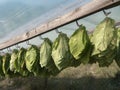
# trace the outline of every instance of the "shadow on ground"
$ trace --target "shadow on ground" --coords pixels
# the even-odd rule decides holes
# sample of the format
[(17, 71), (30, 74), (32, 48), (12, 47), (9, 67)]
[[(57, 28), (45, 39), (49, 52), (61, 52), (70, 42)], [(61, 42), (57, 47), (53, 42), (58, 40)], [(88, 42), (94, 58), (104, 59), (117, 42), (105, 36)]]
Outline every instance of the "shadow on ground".
[(3, 82), (0, 86), (0, 90), (120, 90), (120, 73), (119, 75), (117, 72), (116, 77), (112, 78), (95, 78), (91, 76), (84, 77), (78, 78), (50, 78), (47, 80), (47, 84), (45, 86), (45, 80), (46, 79), (42, 78), (33, 77), (23, 78), (18, 77), (20, 78), (5, 79), (0, 81)]
[(46, 79), (45, 78), (35, 77), (25, 77), (27, 78), (18, 77), (10, 78), (0, 79), (0, 90), (120, 90), (120, 69), (114, 62), (110, 67), (100, 68), (97, 64), (89, 65), (79, 65), (81, 66), (74, 68), (76, 67), (71, 67), (67, 68), (58, 74), (57, 76), (48, 78), (46, 83)]

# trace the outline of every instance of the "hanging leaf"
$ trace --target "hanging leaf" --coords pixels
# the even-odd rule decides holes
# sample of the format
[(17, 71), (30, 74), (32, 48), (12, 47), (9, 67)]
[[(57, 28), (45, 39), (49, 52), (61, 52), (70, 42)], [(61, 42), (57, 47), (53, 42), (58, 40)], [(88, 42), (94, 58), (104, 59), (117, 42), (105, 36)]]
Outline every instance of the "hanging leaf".
[(15, 74), (16, 70), (15, 63), (17, 61), (18, 57), (18, 50), (16, 49), (14, 49), (11, 55), (10, 64), (10, 70), (14, 72)]
[(120, 67), (120, 28), (118, 28), (116, 29), (117, 37), (116, 49), (116, 53), (115, 60), (118, 66)]
[(2, 56), (0, 56), (0, 77), (3, 77), (4, 75), (2, 68), (2, 64), (3, 64), (2, 60)]
[(114, 30), (115, 21), (114, 20), (108, 17), (107, 17), (99, 24), (98, 24), (94, 32), (93, 33), (93, 37), (92, 35), (91, 41), (94, 46), (94, 49), (92, 55), (96, 55), (106, 50), (110, 44), (114, 36), (114, 32), (113, 34)]
[(100, 67), (104, 67), (107, 66), (108, 67), (113, 61), (115, 57), (115, 51), (116, 53), (115, 49), (110, 48), (104, 53), (105, 54), (100, 57), (98, 55), (98, 62)]
[(37, 46), (33, 45), (30, 46), (32, 47), (29, 47), (26, 53), (25, 59), (26, 63), (26, 67), (30, 73), (31, 72), (34, 73), (35, 76), (39, 75), (40, 70), (39, 59), (39, 48), (38, 50)]
[(57, 37), (52, 46), (52, 57), (55, 63), (56, 67), (60, 70), (64, 69), (65, 68), (70, 65), (71, 61), (71, 55), (69, 49), (69, 44), (68, 46), (69, 39), (66, 34), (65, 34), (61, 32), (60, 33), (58, 37), (58, 39)]
[(90, 53), (91, 51), (91, 47), (90, 40), (85, 27), (82, 25), (81, 25), (79, 29), (76, 30), (70, 38), (69, 42), (70, 50), (70, 51), (76, 60), (78, 60), (83, 63), (85, 64), (89, 62)]
[(41, 44), (40, 51), (40, 64), (42, 68), (44, 67), (49, 71), (47, 72), (52, 72), (50, 73), (54, 74), (58, 73), (58, 69), (56, 67), (51, 55), (52, 53), (52, 43), (48, 38), (44, 38), (44, 42)]
[(89, 43), (88, 45), (81, 55), (80, 61), (82, 62), (80, 63), (87, 64), (90, 60), (90, 58), (92, 50), (92, 45)]
[(17, 72), (21, 74), (23, 76), (28, 76), (28, 72), (29, 73), (27, 69), (26, 68), (25, 61), (26, 49), (22, 48), (21, 48), (18, 53), (18, 58), (15, 63), (15, 67)]
[(8, 77), (10, 72), (10, 56), (11, 58), (10, 54), (6, 53), (6, 55), (4, 55), (2, 61), (3, 61), (2, 66), (3, 73), (4, 73), (6, 77)]
[(100, 67), (108, 66), (112, 63), (114, 58), (115, 58), (115, 50), (116, 46), (115, 48), (117, 36), (115, 30), (114, 25), (115, 23), (113, 19), (107, 17), (98, 25), (93, 33), (93, 36), (91, 37), (91, 41), (94, 46), (94, 47), (92, 55), (96, 60), (97, 61), (98, 61)]

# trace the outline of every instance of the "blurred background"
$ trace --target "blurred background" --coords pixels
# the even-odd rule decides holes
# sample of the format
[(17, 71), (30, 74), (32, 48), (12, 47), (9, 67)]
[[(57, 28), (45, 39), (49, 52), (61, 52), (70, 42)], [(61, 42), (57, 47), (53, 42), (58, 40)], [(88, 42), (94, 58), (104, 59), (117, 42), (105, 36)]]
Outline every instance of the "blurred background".
[[(120, 90), (120, 76), (119, 71), (120, 73), (120, 69), (114, 61), (109, 67), (100, 68), (97, 63), (92, 65), (88, 64), (89, 65), (81, 65), (78, 67), (71, 67), (67, 68), (60, 73), (56, 76), (54, 77), (50, 77), (47, 82), (47, 86), (45, 83), (45, 78), (35, 77), (21, 78), (23, 77), (15, 78), (1, 78), (0, 81), (0, 90), (52, 90)], [(92, 1), (93, 0), (35, 0), (0, 0), (0, 43), (4, 42), (9, 39), (22, 34), (29, 31), (38, 26), (42, 24), (50, 21), (61, 16), (62, 15), (71, 11)], [(90, 31), (94, 29), (98, 23), (100, 23), (105, 17), (104, 13), (101, 11), (99, 12), (94, 14), (79, 20), (78, 19), (79, 24), (81, 24), (85, 25), (88, 31)], [(63, 32), (70, 36), (78, 27), (75, 22), (69, 24), (59, 28), (58, 30)], [(112, 13), (108, 16), (116, 20), (116, 22), (120, 22), (120, 6), (118, 6), (111, 9), (105, 10)], [(53, 42), (58, 35), (54, 30), (49, 32), (42, 35), (42, 37), (49, 37)], [(40, 37), (35, 37), (37, 38), (32, 39), (29, 41), (31, 44), (40, 45), (43, 41), (38, 38)], [(20, 47), (27, 47), (26, 43), (24, 42), (19, 44)], [(16, 48), (13, 45), (12, 49)]]

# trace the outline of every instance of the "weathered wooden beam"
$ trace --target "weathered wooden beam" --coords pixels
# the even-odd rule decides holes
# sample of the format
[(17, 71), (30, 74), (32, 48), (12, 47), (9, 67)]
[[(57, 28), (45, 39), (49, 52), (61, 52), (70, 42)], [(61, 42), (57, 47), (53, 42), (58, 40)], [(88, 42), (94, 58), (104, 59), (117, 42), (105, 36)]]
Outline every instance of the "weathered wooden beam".
[(73, 11), (70, 12), (66, 14), (51, 21), (47, 22), (46, 23), (41, 25), (35, 28), (37, 29), (33, 30), (32, 30), (26, 33), (24, 33), (24, 34), (10, 39), (2, 43), (0, 43), (0, 50), (1, 50), (14, 45), (25, 41), (35, 37), (39, 35), (52, 30), (59, 27), (67, 24), (71, 22), (81, 18), (95, 12), (100, 10), (108, 6), (112, 5), (116, 3), (120, 3), (120, 0), (94, 0), (89, 3), (81, 7), (77, 8)]

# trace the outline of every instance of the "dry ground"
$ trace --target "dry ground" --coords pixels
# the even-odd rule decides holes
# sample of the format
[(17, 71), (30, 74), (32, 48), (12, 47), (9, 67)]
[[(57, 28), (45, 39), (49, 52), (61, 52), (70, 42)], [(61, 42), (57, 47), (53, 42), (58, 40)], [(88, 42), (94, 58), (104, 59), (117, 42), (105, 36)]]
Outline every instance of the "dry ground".
[(47, 81), (46, 86), (45, 83), (45, 79), (43, 78), (38, 77), (34, 77), (20, 78), (22, 77), (9, 78), (1, 79), (0, 82), (0, 90), (120, 90), (120, 68), (115, 64), (117, 63), (113, 63), (108, 67), (101, 68), (97, 65), (99, 64), (85, 65), (81, 65), (75, 68), (76, 67), (70, 67), (65, 69), (61, 72), (55, 77), (50, 77)]

